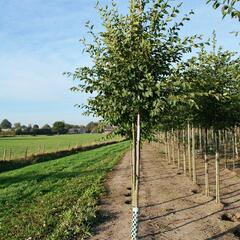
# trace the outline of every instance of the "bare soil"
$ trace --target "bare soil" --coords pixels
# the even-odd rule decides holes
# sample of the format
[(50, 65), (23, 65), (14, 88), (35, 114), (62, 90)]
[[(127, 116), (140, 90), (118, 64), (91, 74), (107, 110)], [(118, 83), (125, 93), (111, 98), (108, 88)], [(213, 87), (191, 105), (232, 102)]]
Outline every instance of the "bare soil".
[[(140, 218), (139, 239), (186, 240), (203, 240), (218, 239), (227, 240), (240, 239), (240, 227), (237, 216), (240, 218), (240, 182), (238, 176), (234, 173), (226, 169), (221, 168), (221, 190), (222, 204), (216, 204), (214, 197), (214, 182), (215, 178), (213, 161), (210, 165), (210, 171), (211, 197), (207, 197), (203, 195), (204, 185), (204, 169), (203, 160), (197, 159), (197, 179), (198, 185), (194, 185), (191, 180), (180, 171), (174, 165), (168, 165), (162, 146), (147, 143), (143, 145), (141, 164), (140, 209), (141, 214)], [(102, 200), (101, 211), (104, 221), (95, 229), (95, 233), (91, 240), (126, 240), (130, 239), (131, 216), (131, 205), (127, 204), (131, 200), (129, 196), (130, 191), (129, 189), (131, 180), (130, 153), (128, 153), (122, 160), (118, 166), (109, 174), (106, 184), (108, 191), (107, 196)]]

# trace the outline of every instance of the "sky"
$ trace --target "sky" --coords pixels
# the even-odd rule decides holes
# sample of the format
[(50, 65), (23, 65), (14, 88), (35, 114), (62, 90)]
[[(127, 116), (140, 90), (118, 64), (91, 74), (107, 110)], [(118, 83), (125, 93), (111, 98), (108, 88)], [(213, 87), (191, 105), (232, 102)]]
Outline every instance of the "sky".
[[(32, 124), (36, 123), (41, 126), (47, 123), (51, 124), (56, 121), (62, 120), (68, 123), (77, 124), (86, 124), (97, 119), (92, 116), (86, 116), (82, 115), (83, 110), (75, 107), (74, 104), (86, 104), (86, 99), (90, 96), (83, 93), (74, 93), (69, 90), (75, 84), (72, 80), (63, 75), (63, 72), (73, 72), (75, 68), (91, 64), (91, 61), (88, 56), (82, 53), (82, 47), (79, 39), (83, 37), (87, 37), (87, 31), (84, 26), (86, 21), (90, 20), (95, 25), (97, 30), (101, 30), (101, 23), (95, 8), (96, 0), (0, 0), (0, 121), (5, 118), (9, 119), (12, 123), (19, 122), (23, 124)], [(206, 5), (204, 0), (185, 0), (181, 12), (186, 13), (192, 9), (196, 13), (183, 29), (182, 35), (204, 34), (206, 39), (210, 37), (214, 29), (217, 35), (218, 44), (229, 50), (239, 52), (239, 39), (228, 33), (234, 30), (240, 30), (238, 22), (227, 17), (223, 21), (220, 11), (213, 10), (210, 5)], [(128, 8), (128, 0), (118, 0), (120, 12), (126, 12)], [(100, 0), (101, 5), (109, 4), (111, 0)]]

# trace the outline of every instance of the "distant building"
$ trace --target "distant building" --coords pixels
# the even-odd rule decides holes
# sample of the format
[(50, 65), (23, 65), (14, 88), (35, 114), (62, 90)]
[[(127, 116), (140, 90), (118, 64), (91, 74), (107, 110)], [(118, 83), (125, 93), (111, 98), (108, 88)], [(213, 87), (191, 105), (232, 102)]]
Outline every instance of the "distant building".
[(109, 134), (113, 132), (116, 128), (117, 127), (111, 126), (107, 126), (104, 130), (104, 131), (105, 134)]
[(84, 128), (70, 128), (68, 131), (69, 134), (82, 134), (86, 133), (86, 129)]
[(12, 129), (1, 129), (2, 132), (12, 132)]

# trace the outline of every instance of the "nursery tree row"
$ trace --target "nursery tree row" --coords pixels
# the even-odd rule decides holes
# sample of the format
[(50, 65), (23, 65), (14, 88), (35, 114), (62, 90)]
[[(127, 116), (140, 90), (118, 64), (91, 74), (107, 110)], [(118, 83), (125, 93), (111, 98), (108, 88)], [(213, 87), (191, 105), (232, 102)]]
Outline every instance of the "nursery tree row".
[[(81, 42), (85, 45), (84, 51), (89, 55), (93, 62), (92, 66), (78, 67), (74, 73), (66, 73), (78, 81), (72, 89), (74, 91), (82, 91), (93, 95), (85, 106), (86, 112), (102, 118), (109, 124), (117, 127), (118, 133), (128, 136), (132, 141), (132, 194), (133, 216), (132, 239), (137, 239), (137, 225), (139, 210), (138, 206), (139, 194), (140, 164), (140, 143), (146, 139), (150, 140), (155, 138), (158, 131), (166, 131), (166, 139), (174, 138), (181, 133), (177, 130), (182, 130), (183, 134), (182, 141), (188, 141), (188, 151), (194, 152), (195, 143), (191, 149), (190, 140), (194, 141), (190, 136), (192, 127), (200, 129), (208, 135), (209, 130), (213, 131), (216, 148), (216, 157), (218, 152), (219, 131), (233, 129), (239, 124), (239, 57), (234, 53), (216, 47), (216, 37), (213, 38), (210, 51), (207, 46), (208, 41), (203, 41), (199, 35), (180, 37), (181, 30), (190, 19), (194, 11), (181, 15), (181, 4), (175, 4), (166, 0), (130, 0), (128, 14), (119, 13), (117, 5), (113, 0), (111, 7), (103, 7), (97, 4), (102, 21), (103, 31), (97, 32), (90, 22), (85, 23), (91, 40), (82, 39)], [(189, 174), (196, 182), (195, 169), (195, 161), (189, 161)], [(199, 53), (185, 62), (185, 54), (191, 53), (193, 48), (197, 48)], [(184, 135), (188, 133), (188, 139)]]

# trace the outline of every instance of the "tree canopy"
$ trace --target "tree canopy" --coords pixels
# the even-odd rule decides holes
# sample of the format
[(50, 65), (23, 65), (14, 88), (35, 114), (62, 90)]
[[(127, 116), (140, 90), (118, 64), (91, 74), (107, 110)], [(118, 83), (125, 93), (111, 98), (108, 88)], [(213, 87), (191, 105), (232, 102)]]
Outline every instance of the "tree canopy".
[(149, 136), (151, 132), (159, 121), (167, 103), (168, 93), (169, 95), (167, 79), (172, 72), (176, 63), (181, 61), (184, 54), (190, 52), (192, 48), (200, 46), (195, 41), (201, 37), (195, 35), (181, 38), (179, 34), (180, 29), (184, 26), (185, 22), (190, 20), (190, 16), (194, 12), (184, 15), (178, 22), (181, 4), (172, 6), (165, 0), (154, 1), (145, 0), (137, 3), (131, 0), (130, 10), (129, 14), (123, 15), (118, 12), (116, 5), (113, 0), (111, 8), (105, 7), (97, 6), (103, 23), (104, 31), (98, 33), (94, 31), (94, 26), (88, 22), (87, 25), (92, 41), (87, 43), (86, 39), (81, 40), (85, 47), (85, 52), (87, 52), (92, 60), (94, 66), (88, 67), (80, 67), (76, 69), (74, 73), (68, 73), (68, 75), (81, 82), (72, 88), (73, 91), (82, 91), (88, 93), (94, 93), (94, 97), (88, 99), (88, 103), (85, 107), (87, 112), (101, 117), (110, 124), (118, 127), (121, 133), (130, 135), (131, 125), (136, 120), (136, 116), (139, 112), (142, 117), (142, 127), (143, 135)]
[(238, 19), (236, 20), (240, 21), (240, 7), (239, 0), (208, 0), (207, 3), (212, 3), (212, 5), (214, 9), (221, 8), (221, 13), (222, 11), (223, 18), (228, 15), (229, 15), (233, 18)]
[(8, 119), (4, 119), (4, 121), (3, 119), (0, 125), (0, 128), (5, 129), (11, 129), (12, 125), (10, 121)]

